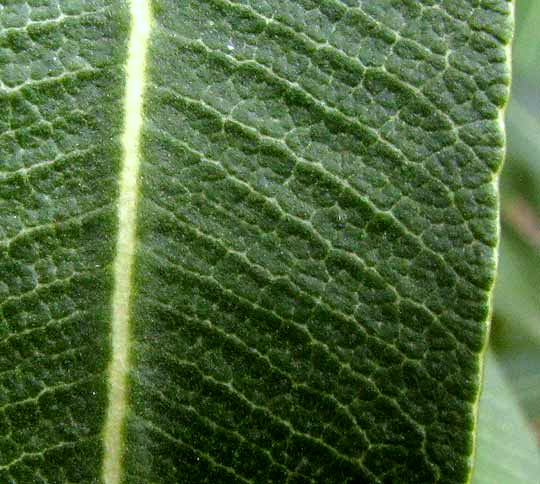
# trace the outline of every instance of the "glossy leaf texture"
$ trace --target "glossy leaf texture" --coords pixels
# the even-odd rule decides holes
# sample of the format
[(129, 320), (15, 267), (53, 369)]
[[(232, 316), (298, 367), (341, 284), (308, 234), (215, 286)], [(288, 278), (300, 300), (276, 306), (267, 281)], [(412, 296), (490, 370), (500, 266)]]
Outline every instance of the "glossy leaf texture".
[[(0, 11), (0, 482), (373, 483), (465, 483), (470, 479), (477, 407), (498, 236), (497, 179), (504, 152), (502, 113), (509, 86), (508, 47), (512, 30), (510, 1), (344, 1), (150, 1), (149, 41), (132, 55), (146, 58), (146, 68), (133, 75), (127, 58), (137, 40), (133, 22), (143, 3), (84, 1), (3, 2)], [(141, 127), (130, 128), (138, 103), (124, 100), (133, 82), (143, 86)], [(106, 466), (110, 434), (120, 435), (119, 477)], [(125, 241), (124, 203), (137, 210), (134, 249)], [(117, 370), (127, 372), (127, 400), (115, 398)], [(127, 303), (117, 309), (118, 280), (128, 285)], [(120, 320), (127, 315), (129, 333), (118, 340)], [(133, 173), (138, 182), (128, 190), (121, 173)], [(130, 356), (114, 365), (120, 349)], [(116, 263), (120, 255), (130, 262), (125, 268)], [(128, 169), (135, 159), (139, 172)]]

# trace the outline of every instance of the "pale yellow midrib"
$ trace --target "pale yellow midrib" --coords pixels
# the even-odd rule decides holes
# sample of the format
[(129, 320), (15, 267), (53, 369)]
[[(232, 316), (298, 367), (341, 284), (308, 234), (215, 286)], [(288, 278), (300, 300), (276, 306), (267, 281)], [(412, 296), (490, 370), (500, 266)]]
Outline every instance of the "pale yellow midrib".
[(149, 0), (131, 0), (129, 4), (131, 15), (131, 30), (126, 68), (126, 82), (124, 102), (124, 129), (122, 137), (123, 157), (119, 185), (118, 214), (118, 236), (114, 266), (114, 286), (112, 299), (111, 342), (111, 360), (108, 371), (109, 395), (106, 418), (103, 435), (104, 449), (102, 479), (105, 484), (118, 484), (122, 481), (123, 431), (127, 402), (127, 389), (130, 360), (130, 328), (132, 281), (132, 272), (136, 246), (136, 230), (140, 155), (139, 157), (141, 127), (143, 119), (143, 96), (145, 81), (145, 61), (151, 21)]

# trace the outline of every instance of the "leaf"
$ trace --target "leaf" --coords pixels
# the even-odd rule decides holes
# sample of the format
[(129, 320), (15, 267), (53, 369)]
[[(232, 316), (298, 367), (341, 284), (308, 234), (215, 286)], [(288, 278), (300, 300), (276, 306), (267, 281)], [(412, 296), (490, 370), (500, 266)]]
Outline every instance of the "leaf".
[(132, 4), (85, 0), (59, 3), (12, 2), (0, 8), (0, 85), (1, 215), (0, 482), (239, 482), (464, 483), (470, 476), (477, 401), (497, 243), (496, 179), (505, 147), (500, 113), (507, 96), (511, 3), (506, 1), (462, 2), (234, 1), (186, 2), (133, 0)]
[(513, 392), (506, 381), (496, 358), (490, 350), (487, 357), (486, 366), (485, 383), (480, 402), (480, 410), (478, 427), (479, 431), (477, 456), (473, 484), (509, 483), (526, 484), (537, 482), (540, 474), (540, 456), (535, 439), (523, 415)]
[(502, 235), (500, 253), (499, 271), (494, 296), (494, 322), (492, 336), (497, 358), (518, 401), (533, 427), (537, 428), (540, 421), (540, 311), (540, 299), (537, 288), (540, 284), (540, 251), (540, 174), (539, 167), (540, 145), (535, 137), (539, 127), (540, 106), (535, 103), (534, 90), (540, 78), (540, 70), (531, 49), (537, 39), (535, 27), (540, 16), (540, 3), (525, 0), (517, 4), (515, 40), (513, 44), (513, 90), (507, 113), (508, 149), (508, 159), (501, 181)]

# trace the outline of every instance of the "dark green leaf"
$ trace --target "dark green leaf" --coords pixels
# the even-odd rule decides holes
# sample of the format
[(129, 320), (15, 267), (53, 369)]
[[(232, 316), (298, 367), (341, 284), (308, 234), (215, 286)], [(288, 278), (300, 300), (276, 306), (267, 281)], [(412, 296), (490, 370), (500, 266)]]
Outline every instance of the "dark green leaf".
[(248, 0), (103, 2), (99, 0), (14, 2), (0, 4), (0, 311), (0, 482), (117, 482), (464, 483), (470, 479), (477, 404), (497, 243), (497, 176), (504, 149), (501, 112), (509, 90), (508, 45), (511, 33), (510, 1), (330, 1)]

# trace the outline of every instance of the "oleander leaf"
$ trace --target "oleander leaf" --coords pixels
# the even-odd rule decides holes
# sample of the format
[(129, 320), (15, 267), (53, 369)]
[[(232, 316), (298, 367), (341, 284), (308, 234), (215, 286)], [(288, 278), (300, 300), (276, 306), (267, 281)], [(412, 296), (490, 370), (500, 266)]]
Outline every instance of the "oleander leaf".
[(464, 483), (470, 480), (477, 403), (497, 245), (497, 177), (505, 148), (501, 116), (509, 86), (508, 45), (511, 34), (511, 2), (503, 0), (466, 1), (240, 0), (186, 1), (18, 0), (0, 3), (0, 482), (375, 483)]

